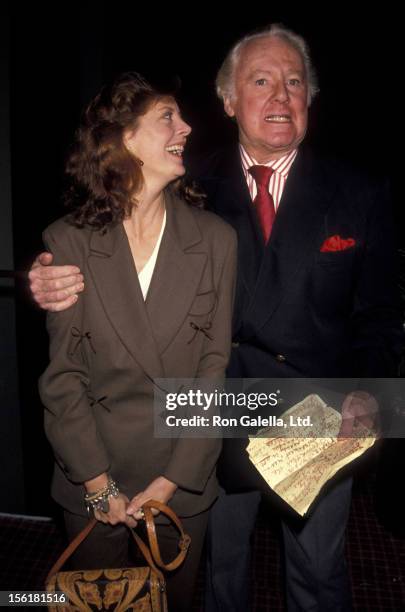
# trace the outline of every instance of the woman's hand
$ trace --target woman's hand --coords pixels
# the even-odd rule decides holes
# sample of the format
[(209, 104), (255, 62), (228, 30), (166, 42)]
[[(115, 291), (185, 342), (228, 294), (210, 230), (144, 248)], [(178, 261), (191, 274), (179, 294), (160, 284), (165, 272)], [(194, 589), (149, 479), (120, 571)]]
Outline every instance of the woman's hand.
[[(108, 497), (109, 512), (103, 512), (100, 510), (94, 510), (94, 517), (99, 521), (105, 524), (116, 525), (121, 523), (125, 523), (130, 527), (136, 527), (137, 522), (133, 517), (128, 515), (126, 511), (129, 503), (129, 500), (125, 494), (119, 493), (117, 497), (110, 495)], [(87, 493), (93, 493), (106, 488), (109, 481), (108, 473), (103, 473), (98, 476), (84, 483)]]
[(122, 523), (126, 523), (130, 528), (136, 527), (137, 521), (131, 516), (127, 515), (127, 508), (130, 500), (123, 493), (119, 493), (118, 497), (108, 496), (109, 507), (109, 511), (106, 513), (99, 510), (94, 510), (94, 515), (97, 520), (105, 524), (116, 525)]
[[(176, 484), (162, 476), (160, 476), (152, 481), (145, 490), (134, 496), (126, 509), (127, 515), (133, 517), (133, 519), (138, 520), (142, 519), (141, 506), (147, 501), (153, 499), (161, 502), (165, 504), (172, 498), (177, 488)], [(152, 514), (156, 515), (160, 512), (154, 509)]]

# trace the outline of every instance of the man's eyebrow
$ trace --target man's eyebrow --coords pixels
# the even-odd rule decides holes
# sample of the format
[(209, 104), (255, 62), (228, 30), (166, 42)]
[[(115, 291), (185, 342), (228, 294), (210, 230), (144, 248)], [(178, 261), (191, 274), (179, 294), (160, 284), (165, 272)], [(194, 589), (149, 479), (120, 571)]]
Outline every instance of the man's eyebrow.
[[(256, 74), (260, 74), (271, 75), (273, 71), (263, 68), (265, 69), (258, 68), (249, 72), (249, 76), (255, 76)], [(294, 73), (301, 76), (301, 77), (305, 77), (306, 75), (305, 70), (299, 69), (301, 68), (291, 67), (286, 70), (286, 72), (293, 74)]]
[(256, 75), (257, 74), (271, 74), (271, 71), (266, 69), (257, 68), (257, 69), (252, 70), (249, 74), (252, 76)]
[(291, 66), (286, 68), (286, 73), (292, 74), (296, 74), (301, 76), (301, 77), (305, 78), (306, 74), (306, 72), (305, 68), (302, 68), (291, 65)]

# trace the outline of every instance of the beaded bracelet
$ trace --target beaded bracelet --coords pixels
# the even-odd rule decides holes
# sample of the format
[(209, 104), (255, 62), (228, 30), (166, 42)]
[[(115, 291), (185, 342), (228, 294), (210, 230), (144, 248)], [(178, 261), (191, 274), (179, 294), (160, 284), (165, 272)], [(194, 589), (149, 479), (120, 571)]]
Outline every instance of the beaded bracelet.
[(90, 513), (90, 509), (94, 511), (98, 510), (104, 513), (108, 513), (109, 509), (109, 502), (108, 497), (111, 496), (117, 498), (119, 494), (119, 490), (115, 482), (111, 479), (109, 479), (106, 486), (99, 490), (95, 492), (91, 493), (85, 493), (84, 499), (86, 504), (87, 512)]

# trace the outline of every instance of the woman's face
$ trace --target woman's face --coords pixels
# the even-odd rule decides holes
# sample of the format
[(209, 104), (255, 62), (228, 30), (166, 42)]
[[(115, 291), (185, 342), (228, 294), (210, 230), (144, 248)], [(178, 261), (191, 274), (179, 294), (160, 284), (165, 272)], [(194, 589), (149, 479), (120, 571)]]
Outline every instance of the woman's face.
[(143, 162), (142, 171), (145, 183), (164, 186), (184, 174), (185, 170), (183, 163), (183, 153), (187, 138), (191, 131), (190, 126), (183, 121), (176, 101), (171, 97), (158, 99), (144, 115), (140, 117), (135, 128), (128, 130), (124, 136), (124, 142), (129, 151)]

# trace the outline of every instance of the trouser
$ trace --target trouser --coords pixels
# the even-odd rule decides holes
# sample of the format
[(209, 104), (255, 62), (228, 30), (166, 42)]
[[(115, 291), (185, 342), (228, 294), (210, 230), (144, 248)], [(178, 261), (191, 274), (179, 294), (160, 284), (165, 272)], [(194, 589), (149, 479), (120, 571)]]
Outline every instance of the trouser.
[[(287, 612), (348, 612), (352, 609), (349, 583), (344, 554), (344, 537), (350, 509), (352, 478), (345, 478), (332, 486), (321, 498), (308, 519), (296, 521), (282, 520), (282, 527), (284, 539), (286, 591)], [(205, 605), (205, 612), (249, 612), (249, 573), (251, 553), (251, 539), (261, 497), (261, 493), (253, 492), (227, 495), (223, 491), (212, 508), (207, 535), (207, 575)]]
[[(130, 567), (134, 565), (134, 555), (131, 551), (133, 544), (128, 529), (123, 525), (113, 526), (98, 523), (93, 530), (72, 556), (70, 560), (70, 569), (89, 569)], [(191, 544), (184, 563), (176, 570), (165, 574), (169, 612), (190, 612), (192, 605), (192, 599), (208, 520), (209, 510), (195, 516), (182, 518), (183, 530), (191, 536)], [(178, 546), (179, 534), (176, 528), (168, 524), (156, 524), (157, 535), (163, 561), (167, 562), (174, 558), (179, 552)], [(89, 519), (65, 511), (64, 515), (66, 530), (70, 541), (83, 529)]]

